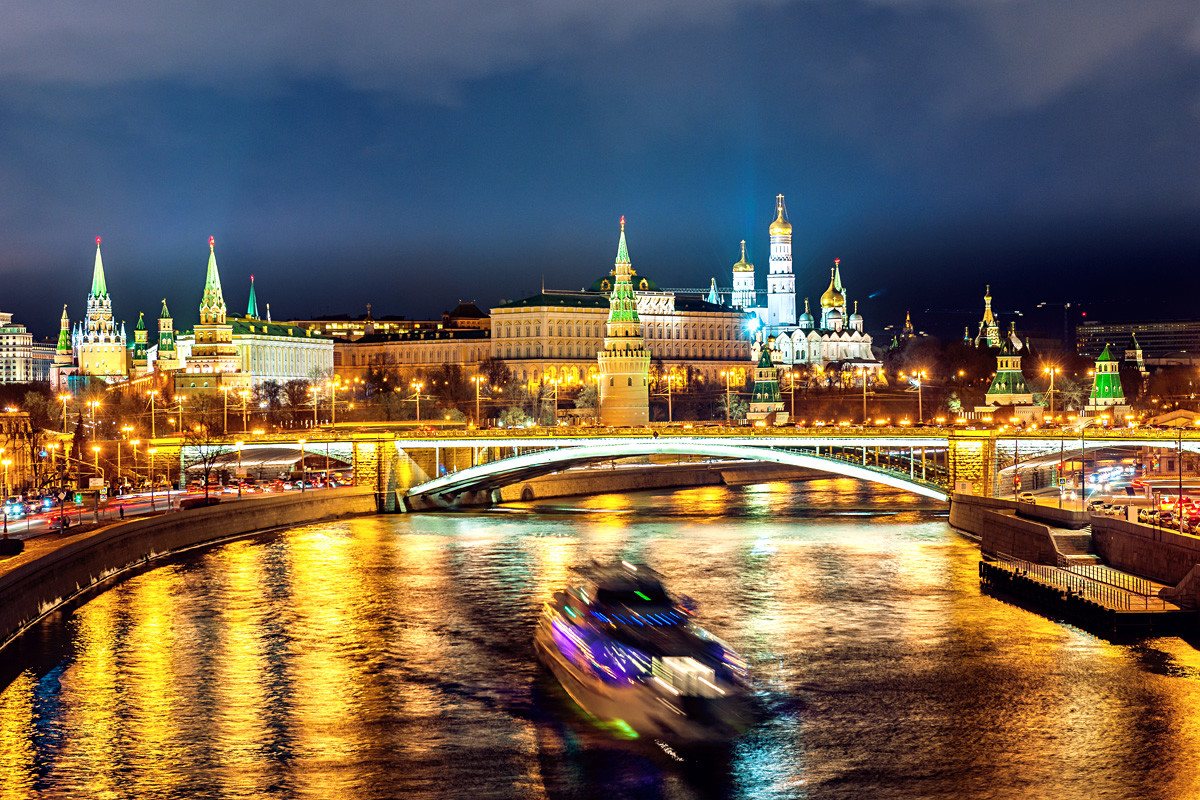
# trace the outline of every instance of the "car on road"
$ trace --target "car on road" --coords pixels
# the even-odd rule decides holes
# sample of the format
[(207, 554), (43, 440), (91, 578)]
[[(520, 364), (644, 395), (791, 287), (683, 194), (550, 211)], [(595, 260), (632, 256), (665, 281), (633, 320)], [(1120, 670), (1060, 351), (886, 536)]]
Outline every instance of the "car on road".
[(1019, 494), (1017, 498), (1019, 502), (1032, 503), (1036, 502), (1035, 498), (1032, 492), (1025, 491)]

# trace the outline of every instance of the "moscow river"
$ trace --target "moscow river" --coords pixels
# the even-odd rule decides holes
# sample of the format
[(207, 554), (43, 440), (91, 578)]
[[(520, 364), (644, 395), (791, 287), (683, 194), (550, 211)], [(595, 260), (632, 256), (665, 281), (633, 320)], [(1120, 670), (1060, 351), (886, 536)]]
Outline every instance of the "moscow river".
[[(1176, 637), (1116, 644), (980, 592), (977, 547), (951, 530), (940, 507), (893, 490), (831, 478), (805, 483), (688, 490), (537, 503), (478, 513), (369, 517), (303, 527), (214, 547), (128, 578), (69, 612), (49, 619), (0, 656), (0, 798), (707, 798), (1192, 798), (1200, 793), (1200, 653)], [(764, 719), (724, 747), (695, 752), (598, 726), (573, 705), (535, 660), (531, 640), (539, 606), (566, 583), (571, 566), (619, 558), (648, 562), (699, 604), (699, 621), (750, 659)]]

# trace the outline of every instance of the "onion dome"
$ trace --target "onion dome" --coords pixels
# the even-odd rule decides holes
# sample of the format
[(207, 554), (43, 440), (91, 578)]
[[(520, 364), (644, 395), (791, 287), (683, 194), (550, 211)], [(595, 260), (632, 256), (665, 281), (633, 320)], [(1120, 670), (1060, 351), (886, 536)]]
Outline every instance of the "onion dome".
[(776, 218), (769, 227), (769, 236), (790, 236), (792, 233), (792, 227), (785, 217), (786, 213), (784, 206), (783, 195), (780, 193), (777, 197), (777, 214)]
[(834, 274), (834, 269), (831, 269), (831, 281), (829, 287), (821, 297), (821, 308), (828, 309), (842, 307), (845, 302), (844, 296), (836, 287), (836, 282)]
[(835, 308), (829, 312), (826, 318), (829, 327), (836, 327), (836, 323), (841, 322), (842, 320), (842, 315), (840, 311)]
[(850, 317), (850, 323), (861, 323), (863, 320), (862, 316), (858, 313), (857, 300), (854, 305), (854, 311)]
[(815, 320), (809, 309), (809, 299), (805, 298), (805, 311), (800, 315), (798, 324), (800, 328), (811, 329), (815, 324)]
[(733, 265), (732, 270), (734, 272), (754, 272), (754, 265), (746, 261), (746, 244), (745, 240), (741, 240), (741, 259)]

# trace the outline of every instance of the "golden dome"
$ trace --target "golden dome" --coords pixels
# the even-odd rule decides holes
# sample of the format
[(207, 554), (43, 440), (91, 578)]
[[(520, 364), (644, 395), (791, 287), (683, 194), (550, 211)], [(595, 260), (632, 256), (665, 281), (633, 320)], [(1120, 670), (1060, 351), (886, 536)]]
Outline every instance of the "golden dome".
[(833, 269), (831, 269), (831, 281), (829, 287), (821, 297), (820, 301), (822, 309), (838, 308), (844, 306), (845, 302), (844, 295), (836, 289)]
[(769, 236), (790, 236), (792, 233), (792, 227), (788, 221), (784, 218), (785, 212), (783, 201), (783, 194), (777, 195), (777, 216), (775, 220), (769, 227)]
[(733, 265), (732, 270), (734, 272), (754, 272), (754, 265), (746, 261), (745, 246), (745, 240), (741, 240), (741, 259)]

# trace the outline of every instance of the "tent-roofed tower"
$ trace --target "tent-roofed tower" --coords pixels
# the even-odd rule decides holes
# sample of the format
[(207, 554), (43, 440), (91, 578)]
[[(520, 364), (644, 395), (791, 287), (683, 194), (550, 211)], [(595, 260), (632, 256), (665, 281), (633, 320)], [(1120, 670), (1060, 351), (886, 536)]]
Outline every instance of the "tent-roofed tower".
[(741, 259), (732, 265), (732, 285), (733, 291), (731, 303), (735, 308), (750, 309), (754, 307), (756, 302), (755, 279), (755, 266), (746, 260), (746, 241), (741, 240)]
[(1106, 344), (1100, 356), (1096, 359), (1094, 371), (1094, 385), (1088, 403), (1089, 411), (1106, 410), (1112, 407), (1125, 405), (1125, 399), (1119, 374), (1119, 360), (1111, 354), (1109, 345)]
[(976, 346), (1001, 347), (1001, 336), (998, 324), (993, 314), (991, 305), (990, 284), (985, 288), (985, 307), (983, 317), (980, 323), (979, 332), (975, 342)]
[(161, 310), (158, 319), (157, 349), (156, 368), (163, 371), (175, 370), (180, 368), (175, 342), (175, 334), (173, 328), (173, 321), (165, 299), (163, 297)]
[(64, 303), (60, 324), (60, 331), (57, 343), (54, 362), (55, 367), (70, 367), (73, 363), (73, 353), (70, 326), (70, 322), (67, 311), (67, 305)]
[(80, 373), (100, 377), (111, 382), (124, 380), (127, 374), (126, 365), (126, 343), (124, 333), (117, 328), (113, 315), (111, 299), (107, 290), (101, 251), (101, 238), (97, 236), (92, 280), (86, 303), (86, 314), (79, 334), (78, 347), (78, 364)]
[(767, 279), (767, 325), (769, 330), (774, 331), (781, 327), (794, 325), (796, 321), (796, 299), (792, 257), (792, 226), (788, 223), (783, 194), (777, 194), (776, 217), (769, 227), (770, 252), (769, 269)]
[(147, 331), (144, 319), (144, 313), (139, 312), (139, 317), (134, 330), (134, 340), (129, 344), (130, 362), (130, 374), (144, 374), (148, 369), (148, 354)]
[(775, 343), (772, 338), (765, 346), (760, 348), (759, 359), (755, 369), (755, 383), (747, 417), (751, 421), (763, 420), (768, 424), (782, 425), (787, 423), (788, 416), (784, 409), (784, 405), (779, 387), (778, 370), (774, 365), (770, 351), (774, 348)]
[(176, 390), (185, 393), (214, 393), (224, 386), (234, 389), (246, 388), (249, 376), (241, 371), (241, 361), (233, 341), (233, 328), (226, 318), (226, 310), (215, 253), (214, 237), (209, 237), (210, 250), (204, 290), (200, 306), (200, 323), (195, 326), (192, 352), (186, 363), (185, 376), (176, 376)]
[(994, 378), (986, 393), (986, 404), (999, 406), (1032, 404), (1032, 394), (1025, 380), (1022, 372), (1020, 352), (1013, 346), (1011, 339), (1006, 337), (1001, 342), (1001, 349), (997, 356), (997, 370)]
[(625, 217), (620, 220), (621, 230), (613, 274), (615, 278), (609, 300), (609, 312), (603, 349), (597, 353), (599, 372), (599, 407), (601, 424), (612, 426), (639, 426), (647, 424), (649, 415), (648, 382), (650, 355), (645, 346), (632, 283), (633, 271), (628, 252), (625, 233)]
[(254, 279), (253, 274), (250, 277), (250, 287), (246, 315), (246, 319), (259, 319), (259, 315), (257, 307)]

